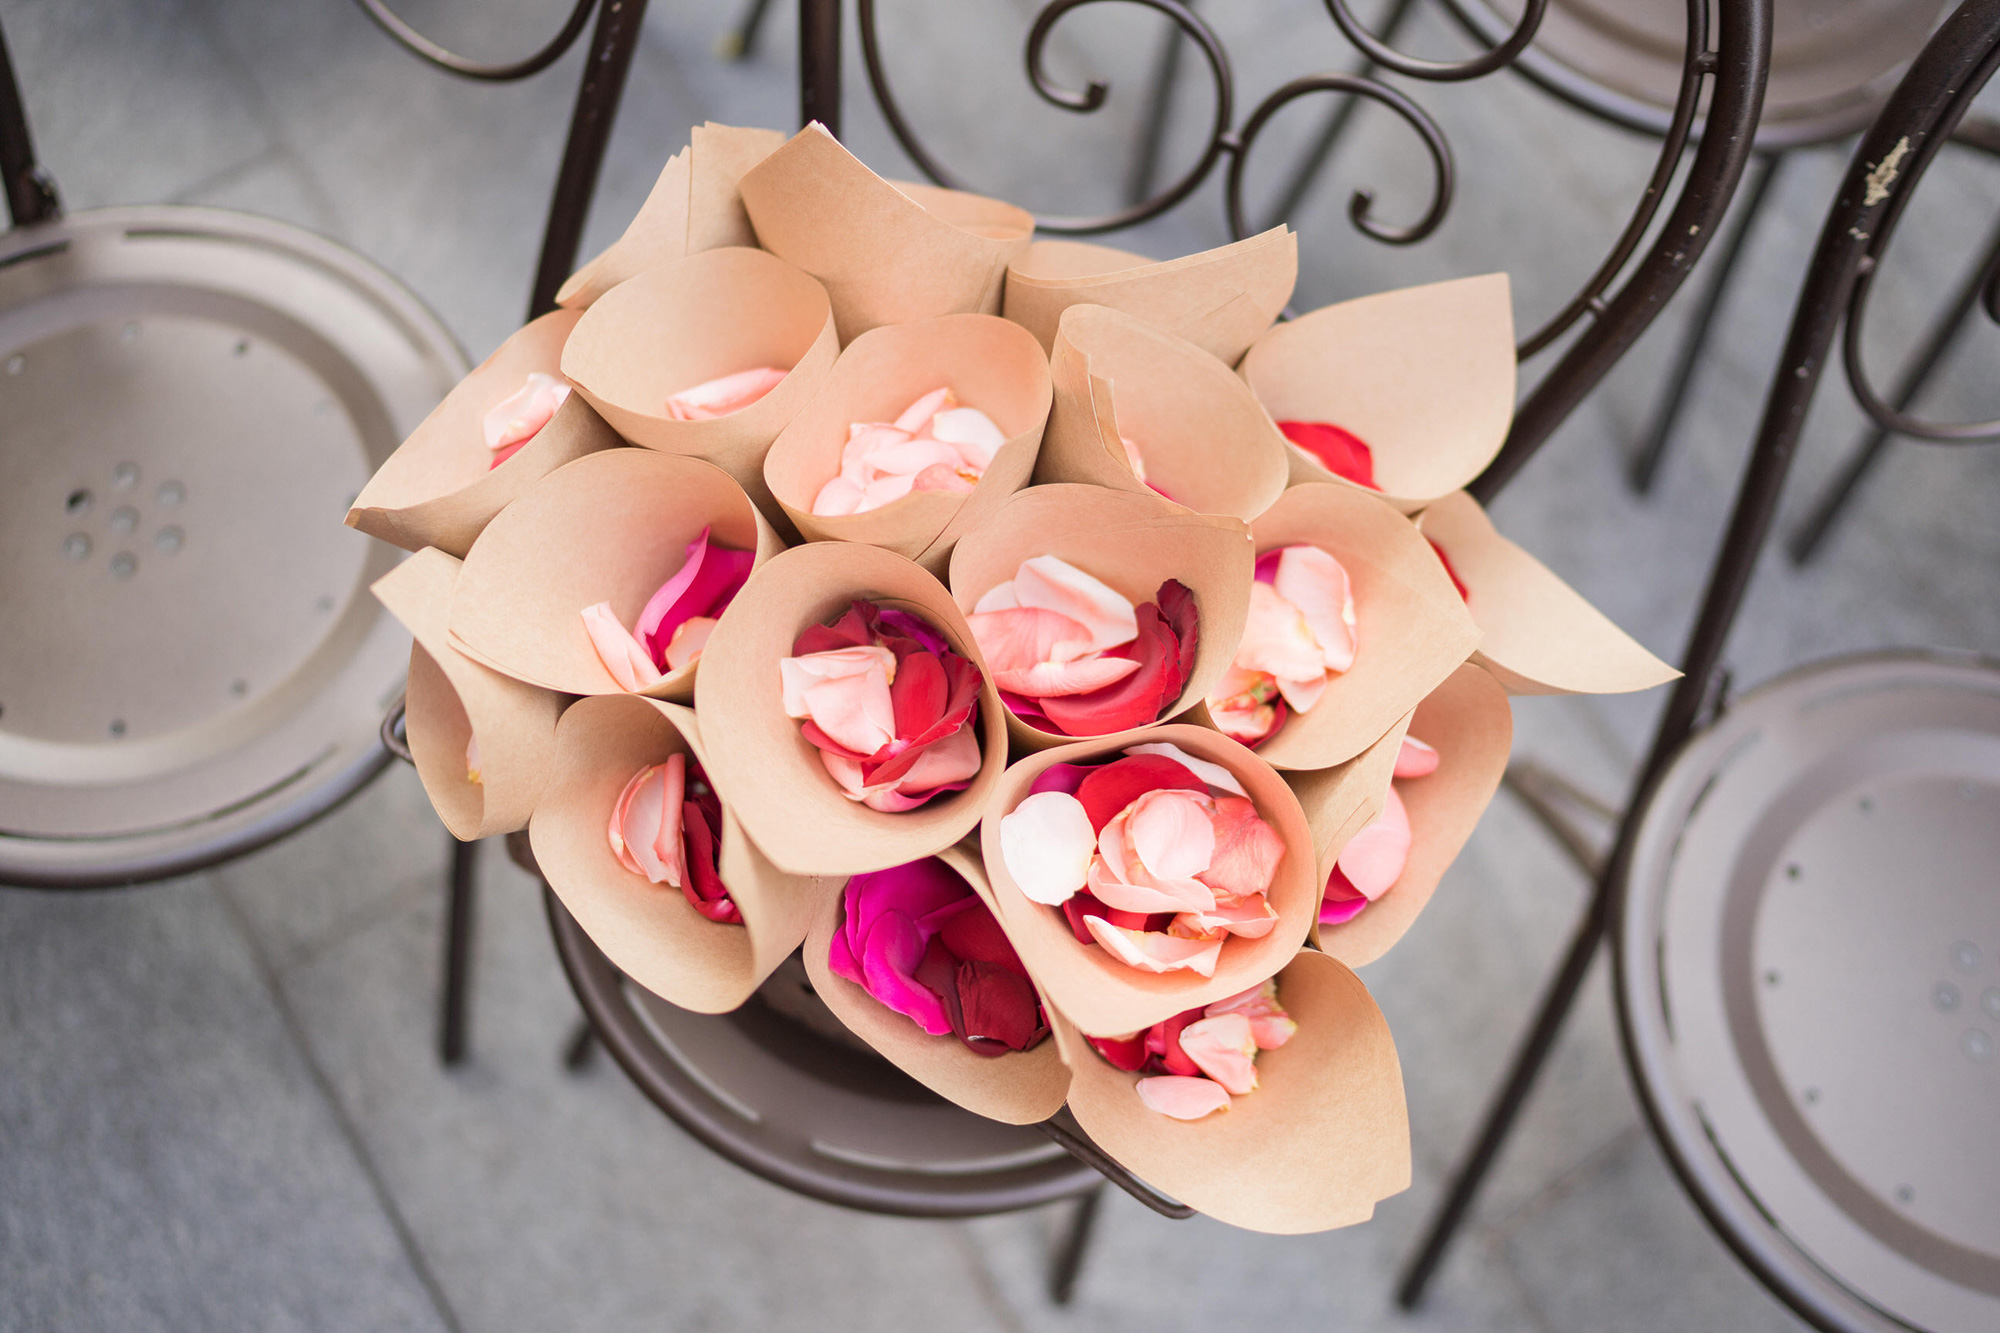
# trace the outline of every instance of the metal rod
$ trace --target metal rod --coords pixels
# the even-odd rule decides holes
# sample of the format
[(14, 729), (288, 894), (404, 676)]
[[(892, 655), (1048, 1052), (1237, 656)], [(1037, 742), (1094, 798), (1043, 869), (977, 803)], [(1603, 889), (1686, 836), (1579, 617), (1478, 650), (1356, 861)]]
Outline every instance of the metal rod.
[(750, 0), (750, 4), (737, 24), (717, 42), (717, 53), (720, 58), (738, 62), (746, 61), (752, 58), (772, 0)]
[(1141, 136), (1126, 187), (1127, 204), (1137, 204), (1146, 200), (1152, 191), (1183, 47), (1183, 32), (1178, 24), (1170, 22), (1162, 38), (1161, 47), (1156, 62), (1148, 113), (1141, 126)]
[(802, 125), (817, 121), (838, 139), (841, 133), (842, 9), (841, 0), (800, 0), (799, 34), (800, 117)]
[(1073, 1130), (1058, 1117), (1036, 1123), (1036, 1127), (1072, 1155), (1090, 1166), (1129, 1195), (1160, 1215), (1178, 1220), (1184, 1220), (1194, 1215), (1194, 1209), (1160, 1194), (1134, 1176), (1079, 1130)]
[(36, 162), (26, 113), (4, 37), (0, 31), (0, 173), (4, 173), (6, 202), (13, 226), (20, 227), (54, 219), (61, 211), (53, 180)]
[[(1558, 806), (1557, 799), (1573, 798), (1565, 780), (1531, 762), (1524, 761), (1509, 765), (1503, 776), (1503, 783), (1556, 840), (1575, 865), (1594, 882), (1603, 873), (1603, 852)], [(1593, 797), (1576, 802), (1598, 814)], [(1611, 811), (1603, 817), (1616, 821), (1619, 812)]]
[(550, 209), (528, 311), (530, 320), (555, 309), (556, 292), (576, 266), (576, 257), (633, 54), (638, 41), (647, 0), (603, 0), (594, 30)]
[(1650, 491), (1686, 402), (1693, 376), (1707, 342), (1709, 330), (1730, 288), (1731, 278), (1777, 176), (1784, 154), (1760, 154), (1753, 162), (1736, 225), (1718, 255), (1689, 326), (1683, 333), (1673, 368), (1655, 406), (1654, 419), (1628, 473), (1631, 489), (1642, 495)]
[(572, 1073), (581, 1072), (590, 1063), (597, 1045), (594, 1028), (586, 1016), (579, 1021), (571, 1036), (565, 1044), (563, 1063), (566, 1069)]
[(453, 841), (444, 937), (444, 962), (440, 1022), (440, 1059), (448, 1068), (464, 1061), (468, 1042), (471, 951), (475, 906), (475, 876), (479, 846), (477, 841), (463, 842)]
[[(1916, 357), (1906, 367), (1896, 389), (1893, 405), (1896, 413), (1906, 412), (1946, 358), (1980, 302), (1987, 274), (2000, 254), (2000, 226), (1996, 228), (1978, 264), (1967, 274), (1946, 313), (1932, 328)], [(1788, 554), (1795, 565), (1804, 565), (1816, 554), (1845, 505), (1886, 448), (1891, 434), (1879, 425), (1872, 425), (1787, 543)]]
[(1094, 1232), (1096, 1221), (1106, 1186), (1098, 1185), (1076, 1201), (1053, 1261), (1049, 1288), (1052, 1301), (1060, 1307), (1071, 1304), (1086, 1253)]

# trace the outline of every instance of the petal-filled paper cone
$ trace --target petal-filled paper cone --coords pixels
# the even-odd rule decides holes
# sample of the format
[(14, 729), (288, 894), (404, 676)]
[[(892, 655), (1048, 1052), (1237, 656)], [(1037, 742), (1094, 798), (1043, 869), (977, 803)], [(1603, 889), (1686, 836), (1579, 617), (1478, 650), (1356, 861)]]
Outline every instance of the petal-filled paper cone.
[[(805, 273), (760, 250), (730, 247), (710, 250), (645, 270), (602, 296), (582, 316), (562, 353), (562, 369), (579, 391), (624, 438), (648, 448), (700, 458), (725, 469), (761, 507), (771, 504), (761, 473), (765, 451), (788, 422), (811, 400), (839, 352), (824, 289)], [(789, 371), (774, 388), (741, 410), (708, 420), (686, 421), (669, 418), (667, 400), (671, 395), (725, 376), (764, 366)]]
[[(623, 693), (593, 644), (581, 612), (587, 607), (607, 601), (621, 625), (631, 630), (650, 598), (686, 562), (688, 546), (707, 528), (712, 543), (770, 558), (782, 543), (738, 486), (723, 471), (702, 461), (636, 449), (618, 449), (593, 455), (553, 473), (491, 523), (463, 565), (449, 615), (452, 642), (470, 657), (520, 680), (572, 695)], [(654, 697), (688, 700), (703, 662), (697, 659), (641, 692)]]
[[(1376, 488), (1406, 514), (1469, 483), (1491, 461), (1505, 440), (1514, 409), (1516, 362), (1508, 278), (1492, 274), (1381, 293), (1329, 306), (1271, 328), (1247, 352), (1239, 369), (1274, 420), (1325, 423), (1349, 431), (1369, 447)], [(1291, 452), (1302, 475), (1333, 481), (1335, 475), (1295, 448)]]
[[(1029, 482), (1052, 401), (1048, 368), (1040, 349), (1019, 326), (991, 315), (957, 314), (873, 329), (846, 346), (818, 394), (773, 442), (764, 464), (765, 483), (785, 514), (808, 541), (853, 541), (878, 546), (917, 561), (941, 577), (957, 538)], [(893, 422), (917, 400), (939, 388), (951, 388), (960, 405), (983, 411), (1006, 439), (971, 492), (915, 491), (878, 509), (837, 517), (817, 517), (810, 511), (821, 488), (838, 474), (851, 423)]]
[[(1035, 478), (1037, 482), (1080, 482), (1130, 491), (1157, 492), (1196, 512), (1254, 519), (1277, 499), (1288, 479), (1288, 445), (1247, 386), (1216, 357), (1131, 315), (1100, 306), (1076, 304), (1062, 314), (1051, 360), (1055, 399)], [(1132, 440), (1140, 452), (1148, 479), (1142, 483), (1132, 469), (1120, 437)]]
[(1421, 531), (1444, 555), (1465, 591), (1465, 605), (1483, 633), (1477, 658), (1512, 694), (1623, 693), (1647, 689), (1678, 678), (1680, 672), (1648, 651), (1531, 555), (1499, 534), (1478, 502), (1461, 491), (1428, 506), (1418, 520)]
[(758, 847), (779, 867), (800, 875), (852, 875), (920, 860), (954, 844), (975, 828), (1004, 771), (1007, 749), (1003, 706), (990, 679), (983, 679), (975, 721), (980, 729), (982, 767), (965, 790), (943, 793), (915, 810), (886, 814), (845, 798), (796, 720), (784, 712), (779, 666), (807, 626), (835, 621), (858, 598), (917, 614), (943, 635), (952, 649), (985, 672), (976, 644), (946, 588), (918, 565), (886, 551), (862, 544), (821, 542), (782, 552), (755, 573), (713, 631), (704, 652), (695, 694), (711, 756), (709, 777)]
[[(1395, 786), (1409, 817), (1412, 836), (1408, 862), (1392, 888), (1349, 921), (1336, 925), (1315, 925), (1314, 944), (1350, 967), (1360, 967), (1382, 956), (1408, 931), (1476, 826), (1504, 775), (1511, 744), (1512, 720), (1507, 694), (1489, 673), (1469, 663), (1460, 667), (1417, 708), (1406, 732), (1439, 752), (1439, 768), (1424, 777), (1404, 780)], [(1391, 769), (1404, 730), (1400, 726), (1392, 735), (1384, 772)], [(1320, 861), (1322, 885), (1332, 871), (1338, 848)]]
[[(805, 943), (804, 962), (815, 992), (841, 1022), (897, 1067), (943, 1097), (975, 1113), (1010, 1124), (1042, 1122), (1061, 1108), (1068, 1090), (1069, 1073), (1051, 1036), (1030, 1049), (989, 1058), (970, 1051), (954, 1035), (930, 1035), (904, 1014), (892, 1010), (852, 982), (834, 973), (828, 965), (829, 946), (842, 918), (843, 894), (835, 892), (821, 896), (817, 915)], [(961, 845), (938, 854), (991, 906), (991, 894), (975, 849)]]
[[(414, 637), (406, 704), (406, 729), (412, 757), (432, 805), (453, 836), (467, 842), (524, 828), (547, 781), (563, 699), (558, 694), (505, 676), (468, 658), (450, 642), (446, 616), (461, 562), (432, 547), (404, 561), (372, 586), (377, 597)], [(482, 780), (473, 783), (468, 772), (468, 744), (477, 738)]]
[[(980, 837), (997, 919), (1047, 1000), (1081, 1030), (1095, 1036), (1123, 1036), (1188, 1009), (1233, 996), (1273, 974), (1300, 949), (1321, 901), (1311, 834), (1297, 800), (1279, 775), (1244, 747), (1207, 728), (1169, 724), (1115, 740), (1097, 739), (1041, 751), (1009, 767), (987, 810)], [(1028, 795), (1032, 781), (1052, 764), (1116, 759), (1130, 743), (1172, 743), (1194, 757), (1221, 765), (1239, 780), (1259, 813), (1285, 845), (1267, 896), (1279, 919), (1262, 938), (1232, 936), (1224, 943), (1213, 976), (1206, 979), (1188, 969), (1149, 974), (1124, 965), (1100, 946), (1079, 943), (1060, 909), (1030, 901), (1009, 874), (1001, 850), (999, 823)]]
[(677, 753), (688, 753), (707, 770), (709, 757), (692, 710), (635, 695), (582, 699), (567, 709), (557, 730), (553, 775), (529, 829), (535, 858), (548, 882), (591, 939), (624, 974), (670, 1003), (700, 1013), (722, 1013), (738, 1007), (804, 939), (816, 908), (832, 886), (780, 873), (747, 839), (729, 807), (724, 805), (718, 871), (744, 921), (738, 926), (702, 917), (678, 887), (650, 882), (621, 864), (609, 845), (608, 830), (619, 796), (634, 774)]
[(1031, 331), (1046, 350), (1053, 347), (1060, 316), (1072, 305), (1093, 304), (1121, 310), (1194, 344), (1233, 367), (1255, 339), (1269, 328), (1291, 298), (1297, 275), (1297, 237), (1281, 226), (1242, 241), (1164, 262), (1110, 247), (1068, 240), (1038, 240), (1009, 266), (1002, 312)]
[[(1195, 661), (1183, 691), (1157, 721), (1166, 721), (1198, 703), (1229, 667), (1246, 618), (1255, 555), (1245, 525), (1235, 519), (1194, 514), (1157, 496), (1076, 484), (1050, 484), (1020, 491), (959, 542), (951, 562), (951, 588), (960, 608), (969, 615), (981, 596), (997, 585), (1013, 579), (1023, 560), (1054, 555), (1106, 584), (1136, 604), (1154, 600), (1163, 581), (1176, 579), (1193, 591), (1199, 618)], [(1009, 713), (1008, 729), (1016, 745), (1035, 749), (1065, 744), (1079, 738), (1037, 728)], [(1132, 739), (1144, 728), (1134, 728), (1108, 737)]]
[(705, 250), (727, 246), (755, 247), (756, 241), (737, 188), (741, 176), (786, 141), (782, 132), (707, 123), (692, 130), (690, 146), (669, 160), (644, 204), (618, 240), (571, 276), (558, 292), (557, 301), (561, 307), (581, 309), (590, 305), (611, 288), (650, 267)]
[(1361, 982), (1348, 968), (1325, 955), (1300, 952), (1277, 976), (1280, 1002), (1299, 1026), (1285, 1045), (1256, 1055), (1257, 1090), (1231, 1100), (1231, 1108), (1190, 1122), (1148, 1110), (1133, 1088), (1139, 1075), (1120, 1071), (1099, 1056), (1061, 1012), (1050, 1018), (1072, 1074), (1068, 1106), (1081, 1128), (1107, 1153), (1141, 1179), (1216, 1220), (1267, 1234), (1299, 1234), (1333, 1229), (1368, 1220), (1378, 1202), (1407, 1189), (1411, 1179), (1410, 1141), (1401, 1068), (1386, 1021)]
[(1415, 526), (1387, 503), (1345, 484), (1310, 483), (1292, 487), (1250, 527), (1259, 553), (1294, 545), (1315, 545), (1337, 559), (1350, 577), (1357, 622), (1354, 666), (1330, 678), (1322, 697), (1308, 712), (1292, 714), (1276, 734), (1257, 748), (1259, 756), (1281, 769), (1319, 769), (1345, 762), (1370, 746), (1444, 680), (1480, 644), (1480, 633), (1440, 562)]
[(1034, 228), (1033, 216), (1011, 204), (968, 193), (884, 180), (856, 159), (816, 122), (801, 131), (741, 179), (740, 192), (762, 247), (820, 279), (829, 293), (843, 344), (872, 328), (951, 313), (998, 313), (1008, 263), (1027, 247)]
[(1335, 859), (1351, 837), (1382, 812), (1401, 742), (1413, 715), (1407, 715), (1395, 723), (1385, 735), (1353, 759), (1326, 769), (1288, 771), (1283, 776), (1299, 801), (1311, 829), (1322, 890)]
[(521, 389), (530, 373), (558, 374), (564, 345), (577, 321), (575, 313), (558, 310), (533, 321), (509, 337), (486, 361), (462, 380), (373, 475), (347, 512), (347, 525), (413, 552), (430, 545), (462, 559), (487, 522), (542, 476), (579, 456), (623, 443), (614, 431), (573, 394), (536, 435), (497, 468), (484, 439), (483, 421), (488, 411)]

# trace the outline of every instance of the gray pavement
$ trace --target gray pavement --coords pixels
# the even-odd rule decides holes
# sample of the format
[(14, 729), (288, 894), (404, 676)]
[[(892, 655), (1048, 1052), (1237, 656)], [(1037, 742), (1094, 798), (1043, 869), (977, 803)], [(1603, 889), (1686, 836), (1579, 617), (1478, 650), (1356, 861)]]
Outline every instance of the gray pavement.
[[(1059, 1311), (1042, 1295), (1052, 1212), (950, 1225), (862, 1217), (798, 1199), (743, 1174), (681, 1135), (607, 1063), (568, 1075), (557, 1056), (576, 1016), (531, 883), (495, 854), (485, 858), (471, 1063), (448, 1074), (434, 1062), (432, 1023), (446, 841), (411, 774), (399, 769), (302, 836), (216, 872), (142, 890), (59, 897), (0, 889), (0, 1330), (1129, 1328), (1292, 1327), (1530, 1330), (1799, 1328), (1706, 1231), (1642, 1127), (1620, 1064), (1603, 976), (1595, 977), (1429, 1306), (1415, 1318), (1393, 1312), (1392, 1278), (1471, 1127), (1581, 903), (1582, 881), (1519, 809), (1499, 799), (1413, 934), (1365, 974), (1396, 1034), (1408, 1084), (1417, 1178), (1367, 1227), (1285, 1240), (1157, 1218), (1114, 1194), (1073, 1308)], [(40, 146), (71, 207), (178, 200), (268, 213), (331, 235), (403, 277), (481, 357), (519, 322), (581, 54), (527, 84), (496, 89), (446, 80), (397, 51), (345, 0), (0, 0)], [(1795, 158), (1744, 266), (1655, 497), (1635, 501), (1620, 479), (1687, 303), (1640, 345), (1495, 507), (1502, 524), (1658, 652), (1678, 654), (1840, 153)], [(1513, 271), (1523, 326), (1556, 309), (1608, 244), (1650, 166), (1650, 142), (1582, 120), (1513, 79), (1417, 91), (1452, 136), (1462, 176), (1456, 211), (1430, 243), (1395, 251), (1358, 237), (1343, 216), (1348, 192), (1368, 185), (1391, 220), (1418, 210), (1429, 170), (1404, 130), (1373, 110), (1304, 213), (1301, 305), (1495, 267)], [(1107, 109), (1083, 118), (1043, 105), (1020, 83), (1018, 44), (1035, 7), (1012, 0), (885, 2), (890, 76), (938, 153), (984, 187), (1047, 211), (1090, 212), (1115, 203), (1159, 26), (1136, 6), (1104, 5), (1066, 18), (1050, 48), (1054, 78), (1112, 82)], [(1906, 643), (2000, 649), (1999, 530), (1988, 520), (2000, 454), (1898, 448), (1816, 566), (1766, 562), (1731, 654), (1742, 682), (1830, 652)], [(711, 54), (735, 7), (653, 1), (585, 248), (614, 236), (694, 121), (788, 125), (795, 115), (790, 6), (777, 5), (758, 58), (727, 66)], [(1932, 174), (1885, 276), (1870, 353), (1890, 365), (1993, 215), (2000, 168), (1959, 161)], [(1517, 747), (1615, 798), (1633, 771), (1660, 697), (1519, 702)], [(1349, 59), (1310, 0), (1205, 5), (1236, 55), (1238, 110), (1287, 78)], [(409, 18), (487, 58), (529, 46), (558, 24), (567, 0), (405, 0)], [(1816, 409), (1784, 523), (1832, 470), (1859, 417), (1834, 385)], [(1985, 328), (1959, 355), (1937, 411), (1994, 414), (2000, 338)], [(1129, 243), (1165, 256), (1225, 240), (1214, 185)], [(914, 175), (870, 105), (851, 49), (848, 140), (880, 170)], [(1188, 61), (1167, 140), (1168, 172), (1190, 162), (1213, 93)], [(1276, 123), (1250, 174), (1266, 190), (1319, 114), (1299, 107)], [(1463, 40), (1435, 15), (1415, 24), (1410, 50), (1462, 54)]]

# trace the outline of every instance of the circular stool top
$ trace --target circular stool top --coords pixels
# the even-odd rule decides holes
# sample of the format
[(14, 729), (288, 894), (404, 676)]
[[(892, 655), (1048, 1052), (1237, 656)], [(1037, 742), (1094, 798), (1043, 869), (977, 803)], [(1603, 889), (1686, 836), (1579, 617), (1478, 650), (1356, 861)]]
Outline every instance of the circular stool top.
[(1680, 753), (1643, 812), (1614, 938), (1626, 1047), (1648, 1114), (1684, 1182), (1720, 1234), (1773, 1289), (1822, 1328), (1966, 1333), (2000, 1328), (2000, 666), (1971, 659), (1909, 654), (1846, 658), (1804, 669), (1746, 696)]
[[(1946, 0), (1775, 0), (1769, 79), (1756, 141), (1762, 149), (1786, 148), (1828, 141), (1866, 128), (1892, 89), (1903, 65), (1916, 55), (1947, 5)], [(1573, 103), (1616, 122), (1659, 135), (1667, 128), (1680, 88), (1687, 19), (1685, 0), (1552, 0), (1532, 44), (1519, 63), (1523, 71)], [(1452, 0), (1467, 23), (1496, 43), (1519, 21), (1522, 0)]]
[(0, 883), (71, 886), (132, 882), (209, 865), (273, 839), (336, 804), (382, 768), (379, 717), (403, 685), (409, 638), (367, 591), (398, 555), (342, 526), (343, 510), (371, 472), (466, 370), (466, 360), (442, 325), (404, 287), (352, 253), (294, 227), (246, 215), (176, 207), (92, 212), (0, 236), (0, 829)]

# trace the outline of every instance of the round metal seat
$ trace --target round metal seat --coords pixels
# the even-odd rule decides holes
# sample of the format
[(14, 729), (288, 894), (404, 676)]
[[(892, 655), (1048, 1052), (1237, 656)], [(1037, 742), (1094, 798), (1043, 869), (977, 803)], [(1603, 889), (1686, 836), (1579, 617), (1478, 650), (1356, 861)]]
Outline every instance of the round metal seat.
[(358, 256), (310, 233), (262, 218), (209, 210), (149, 207), (98, 211), (18, 229), (0, 238), (0, 883), (70, 888), (136, 882), (210, 865), (279, 837), (341, 802), (388, 762), (376, 729), (404, 680), (409, 638), (366, 591), (397, 555), (342, 528), (340, 516), (362, 483), (468, 368), (451, 335), (411, 292)]
[(1680, 752), (1645, 808), (1614, 926), (1617, 990), (1629, 1061), (1653, 1126), (1681, 1178), (1717, 1232), (1773, 1290), (1821, 1329), (1963, 1333), (2000, 1328), (2000, 850), (2000, 665), (1970, 658), (1902, 653), (1842, 659), (1802, 669), (1744, 698)]

